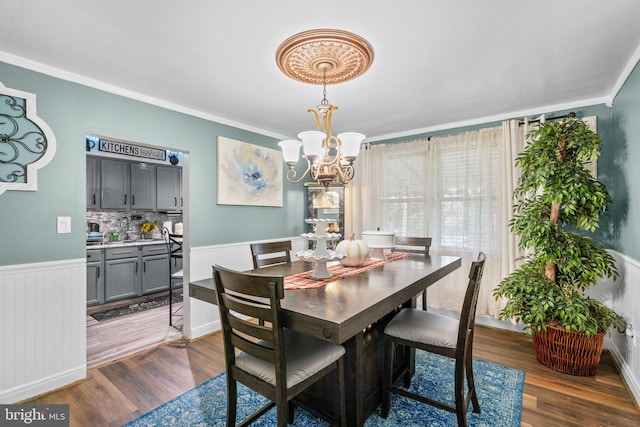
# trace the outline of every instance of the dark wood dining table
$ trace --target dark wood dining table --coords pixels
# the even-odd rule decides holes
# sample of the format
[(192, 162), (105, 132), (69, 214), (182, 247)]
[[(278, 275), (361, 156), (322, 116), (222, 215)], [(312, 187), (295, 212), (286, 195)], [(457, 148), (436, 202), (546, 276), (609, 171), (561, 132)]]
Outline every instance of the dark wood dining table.
[[(383, 329), (400, 307), (415, 306), (416, 296), (442, 278), (461, 266), (461, 258), (452, 256), (411, 254), (409, 256), (351, 276), (328, 281), (318, 288), (286, 290), (281, 305), (284, 312), (285, 327), (325, 340), (344, 345), (346, 352), (345, 375), (347, 403), (347, 426), (361, 426), (380, 403), (384, 352)], [(338, 414), (335, 389), (337, 382), (337, 375), (312, 386), (308, 393), (300, 397), (303, 404), (326, 413)], [(251, 270), (260, 274), (288, 276), (314, 269), (314, 264), (300, 261)], [(212, 278), (191, 282), (189, 288), (189, 295), (194, 298), (217, 304)], [(399, 370), (399, 364), (413, 364), (413, 356), (404, 358), (400, 352), (396, 358)]]

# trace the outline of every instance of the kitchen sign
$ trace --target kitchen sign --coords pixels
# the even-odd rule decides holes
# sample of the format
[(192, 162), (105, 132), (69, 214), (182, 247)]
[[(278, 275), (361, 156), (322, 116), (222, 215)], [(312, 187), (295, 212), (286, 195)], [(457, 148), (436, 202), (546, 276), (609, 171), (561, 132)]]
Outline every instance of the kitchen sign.
[(118, 154), (157, 160), (166, 160), (166, 151), (138, 145), (117, 141), (112, 141), (104, 139), (99, 139), (98, 148), (100, 151)]

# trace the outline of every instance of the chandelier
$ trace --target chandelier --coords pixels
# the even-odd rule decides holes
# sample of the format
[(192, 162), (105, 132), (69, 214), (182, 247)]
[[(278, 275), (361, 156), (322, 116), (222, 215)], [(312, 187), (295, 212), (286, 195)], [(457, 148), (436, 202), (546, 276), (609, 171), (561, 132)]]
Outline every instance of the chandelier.
[[(326, 86), (330, 84), (341, 83), (360, 76), (369, 68), (373, 59), (373, 49), (366, 40), (354, 34), (340, 30), (319, 29), (307, 31), (297, 34), (284, 41), (278, 48), (276, 54), (276, 62), (283, 73), (291, 78), (305, 83), (323, 85), (323, 99), (318, 107), (307, 111), (314, 114), (316, 121), (316, 129), (299, 133), (300, 140), (286, 140), (279, 142), (288, 170), (286, 176), (288, 181), (294, 183), (299, 182), (308, 175), (327, 189), (330, 184), (338, 181), (346, 185), (355, 175), (353, 164), (358, 155), (361, 143), (366, 136), (356, 132), (344, 132), (334, 136), (331, 123), (332, 113), (339, 108), (329, 103), (326, 96)], [(308, 163), (305, 171), (298, 179), (295, 167), (299, 158), (300, 146)]]

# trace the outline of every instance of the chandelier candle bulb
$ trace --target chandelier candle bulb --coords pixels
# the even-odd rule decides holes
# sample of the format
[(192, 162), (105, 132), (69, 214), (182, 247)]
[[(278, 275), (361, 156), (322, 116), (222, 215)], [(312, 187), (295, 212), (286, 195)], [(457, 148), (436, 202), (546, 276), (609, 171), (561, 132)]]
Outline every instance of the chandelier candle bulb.
[(345, 159), (350, 162), (355, 160), (359, 153), (361, 143), (365, 139), (365, 135), (355, 132), (345, 132), (337, 135), (342, 144), (342, 154)]
[(318, 131), (306, 131), (298, 134), (298, 136), (302, 141), (303, 148), (305, 156), (312, 164), (314, 160), (318, 158), (322, 158), (324, 156), (324, 152), (323, 143), (326, 137), (325, 133)]
[(283, 140), (278, 143), (282, 150), (283, 154), (283, 158), (285, 162), (289, 166), (295, 166), (298, 160), (299, 156), (299, 150), (302, 145), (301, 141), (295, 140)]

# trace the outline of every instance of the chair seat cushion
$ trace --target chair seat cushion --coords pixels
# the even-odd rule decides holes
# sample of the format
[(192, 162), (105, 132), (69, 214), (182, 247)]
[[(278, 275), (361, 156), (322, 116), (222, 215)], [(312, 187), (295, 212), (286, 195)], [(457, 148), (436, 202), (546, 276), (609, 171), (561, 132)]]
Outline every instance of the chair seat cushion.
[(175, 272), (170, 276), (173, 278), (183, 278), (183, 269), (179, 269), (181, 270)]
[(403, 309), (389, 322), (384, 331), (386, 335), (414, 342), (455, 349), (457, 342), (459, 320), (450, 317), (416, 309)]
[[(287, 374), (287, 389), (308, 378), (339, 359), (346, 352), (343, 346), (319, 340), (310, 336), (285, 329), (286, 366)], [(274, 364), (242, 352), (236, 356), (236, 365), (240, 368), (275, 386), (276, 382)]]

